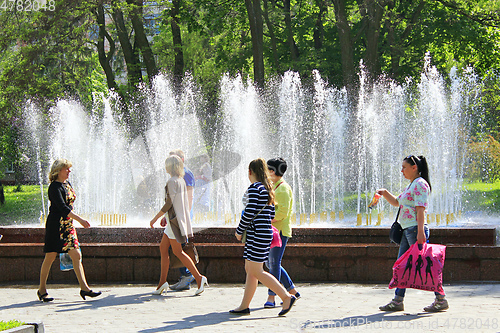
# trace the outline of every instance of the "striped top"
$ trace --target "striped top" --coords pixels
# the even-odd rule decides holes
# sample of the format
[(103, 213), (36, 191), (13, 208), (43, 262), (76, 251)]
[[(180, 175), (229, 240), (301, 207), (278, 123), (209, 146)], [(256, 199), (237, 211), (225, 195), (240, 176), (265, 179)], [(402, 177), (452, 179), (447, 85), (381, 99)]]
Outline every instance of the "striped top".
[[(252, 221), (255, 222), (258, 220), (262, 222), (269, 221), (269, 230), (271, 230), (271, 221), (275, 215), (274, 205), (267, 205), (269, 198), (269, 194), (264, 185), (260, 182), (252, 183), (247, 190), (243, 199), (243, 203), (245, 204), (245, 208), (242, 214), (240, 222), (236, 231), (237, 234), (242, 235), (245, 230), (249, 227)], [(261, 211), (257, 218), (255, 215)]]

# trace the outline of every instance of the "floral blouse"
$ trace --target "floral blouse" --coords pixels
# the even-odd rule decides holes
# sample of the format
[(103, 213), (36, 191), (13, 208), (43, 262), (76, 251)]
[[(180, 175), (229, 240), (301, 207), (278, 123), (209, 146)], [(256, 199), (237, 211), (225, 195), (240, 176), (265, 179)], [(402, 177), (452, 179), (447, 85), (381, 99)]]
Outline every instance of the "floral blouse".
[(401, 209), (399, 217), (399, 222), (402, 228), (404, 229), (418, 225), (417, 220), (416, 206), (424, 207), (426, 210), (428, 207), (428, 196), (430, 193), (430, 189), (429, 185), (423, 177), (419, 177), (414, 180), (397, 198)]

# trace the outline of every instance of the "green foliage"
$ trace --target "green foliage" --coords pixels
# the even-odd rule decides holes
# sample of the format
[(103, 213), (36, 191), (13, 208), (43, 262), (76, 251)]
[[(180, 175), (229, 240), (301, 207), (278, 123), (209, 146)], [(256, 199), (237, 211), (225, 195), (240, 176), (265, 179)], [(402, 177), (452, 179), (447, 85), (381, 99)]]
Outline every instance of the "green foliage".
[(468, 150), (469, 162), (466, 176), (470, 179), (474, 181), (492, 182), (500, 180), (500, 143), (490, 135), (489, 135), (482, 139), (473, 139), (469, 144)]
[(12, 320), (8, 321), (0, 321), (0, 331), (2, 331), (18, 327), (23, 325), (26, 323), (16, 320)]

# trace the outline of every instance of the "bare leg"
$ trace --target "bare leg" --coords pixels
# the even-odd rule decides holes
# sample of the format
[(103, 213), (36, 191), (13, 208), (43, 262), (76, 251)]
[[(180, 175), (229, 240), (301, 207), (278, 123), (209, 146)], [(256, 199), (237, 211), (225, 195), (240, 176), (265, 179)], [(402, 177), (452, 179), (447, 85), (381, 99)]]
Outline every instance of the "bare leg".
[(182, 245), (174, 239), (170, 239), (170, 244), (172, 248), (172, 252), (173, 252), (175, 256), (177, 256), (184, 265), (191, 273), (195, 279), (199, 288), (201, 284), (202, 275), (200, 274), (191, 258), (182, 250)]
[(253, 262), (245, 259), (245, 269), (247, 273), (247, 277), (246, 282), (244, 296), (240, 306), (236, 309), (237, 311), (242, 310), (248, 308), (255, 292), (259, 281), (279, 296), (283, 301), (283, 308), (288, 308), (291, 300), (291, 296), (286, 290), (273, 275), (263, 270), (263, 263)]
[[(273, 295), (268, 295), (268, 297), (267, 301), (270, 302), (274, 303), (275, 301), (275, 296)], [(293, 295), (297, 294), (297, 292), (296, 288), (294, 288), (289, 291), (289, 292), (292, 296)]]
[(157, 289), (159, 289), (167, 280), (168, 273), (170, 260), (169, 259), (169, 250), (168, 252), (170, 245), (171, 245), (170, 240), (166, 234), (163, 234), (163, 236), (160, 245), (161, 263), (161, 267), (160, 278), (159, 283)]
[(84, 291), (90, 291), (90, 289), (87, 283), (83, 266), (82, 261), (81, 252), (76, 249), (72, 249), (68, 251), (73, 263), (73, 268), (76, 276), (79, 283), (80, 289)]
[(57, 252), (51, 252), (45, 254), (45, 257), (41, 267), (40, 276), (40, 283), (38, 291), (42, 295), (46, 293), (47, 293), (46, 284), (50, 270), (51, 267), (53, 262), (57, 256)]

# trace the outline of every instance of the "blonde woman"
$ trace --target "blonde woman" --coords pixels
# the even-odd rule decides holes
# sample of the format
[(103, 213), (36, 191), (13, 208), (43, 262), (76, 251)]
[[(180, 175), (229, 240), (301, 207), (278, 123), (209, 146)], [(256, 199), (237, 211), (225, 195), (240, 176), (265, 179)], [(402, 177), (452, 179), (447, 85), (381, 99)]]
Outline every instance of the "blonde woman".
[(41, 267), (40, 276), (40, 283), (37, 295), (40, 301), (45, 302), (50, 302), (54, 300), (53, 298), (48, 296), (46, 285), (47, 280), (52, 264), (58, 253), (68, 253), (72, 259), (74, 270), (80, 286), (80, 294), (84, 301), (87, 297), (98, 297), (102, 292), (93, 292), (89, 287), (86, 280), (82, 261), (79, 243), (76, 230), (73, 224), (73, 220), (77, 221), (85, 228), (90, 228), (90, 223), (73, 212), (73, 203), (76, 197), (75, 193), (68, 180), (71, 171), (72, 163), (65, 159), (57, 159), (52, 165), (49, 177), (50, 183), (48, 191), (48, 196), (50, 203), (49, 214), (46, 222), (45, 243), (44, 247), (45, 257)]
[(172, 247), (172, 251), (192, 274), (197, 282), (198, 288), (194, 295), (200, 295), (204, 290), (204, 286), (208, 284), (207, 278), (200, 274), (191, 258), (183, 251), (181, 244), (186, 243), (193, 234), (190, 219), (189, 206), (189, 201), (186, 184), (183, 178), (184, 174), (183, 161), (176, 155), (172, 155), (167, 158), (165, 162), (166, 171), (171, 176), (165, 187), (166, 195), (165, 204), (155, 217), (149, 222), (152, 229), (158, 219), (168, 213), (168, 223), (164, 217), (161, 222), (161, 226), (165, 226), (164, 233), (160, 244), (161, 262), (161, 267), (160, 280), (157, 289), (152, 293), (159, 296), (168, 286), (167, 277), (170, 263), (169, 252), (169, 248)]
[(240, 306), (235, 309), (230, 311), (231, 314), (240, 315), (250, 314), (249, 305), (254, 295), (259, 281), (265, 285), (282, 299), (283, 303), (283, 307), (278, 316), (282, 316), (289, 312), (297, 298), (290, 294), (279, 282), (274, 276), (263, 269), (263, 265), (268, 259), (270, 247), (273, 236), (271, 221), (275, 217), (274, 200), (274, 193), (269, 175), (269, 171), (265, 160), (259, 158), (249, 163), (249, 179), (251, 183), (244, 197), (244, 203), (245, 207), (238, 227), (235, 233), (236, 238), (241, 241), (243, 233), (246, 231), (246, 238), (243, 256), (245, 260), (246, 281), (244, 294)]

